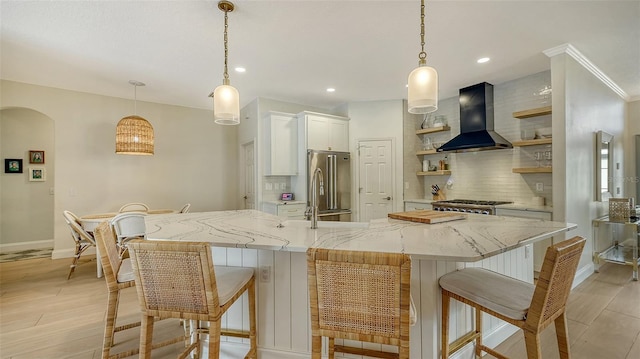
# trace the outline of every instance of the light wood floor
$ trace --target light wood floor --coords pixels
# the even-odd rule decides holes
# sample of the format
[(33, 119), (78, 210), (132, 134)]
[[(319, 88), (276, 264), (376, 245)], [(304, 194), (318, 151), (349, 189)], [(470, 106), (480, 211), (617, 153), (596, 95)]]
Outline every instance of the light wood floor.
[[(0, 359), (37, 358), (100, 358), (107, 293), (105, 281), (95, 277), (95, 257), (83, 258), (70, 280), (66, 280), (70, 259), (33, 259), (14, 262), (0, 263)], [(632, 282), (630, 267), (606, 264), (600, 273), (595, 273), (572, 291), (568, 307), (569, 333), (573, 359), (640, 359), (640, 282)], [(122, 292), (120, 319), (124, 321), (139, 321), (136, 292), (133, 288)], [(522, 333), (518, 333), (502, 343), (498, 349), (513, 359), (526, 358)], [(543, 335), (543, 359), (558, 358), (554, 329), (550, 327)], [(116, 351), (138, 346), (138, 329), (133, 329), (116, 335), (119, 344)], [(178, 335), (182, 331), (177, 321), (162, 321), (157, 327), (155, 334), (160, 338)], [(180, 343), (154, 352), (153, 358), (166, 358), (175, 357), (181, 348)], [(223, 353), (222, 358), (232, 357)]]

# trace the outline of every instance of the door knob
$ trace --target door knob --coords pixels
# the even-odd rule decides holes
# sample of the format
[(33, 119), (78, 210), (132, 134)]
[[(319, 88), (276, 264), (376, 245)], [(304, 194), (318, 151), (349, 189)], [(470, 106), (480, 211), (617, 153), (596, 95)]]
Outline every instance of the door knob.
[(245, 195), (245, 196), (242, 198), (246, 200), (247, 199), (249, 198)]
[(390, 200), (393, 198), (389, 196), (385, 198), (382, 199)]

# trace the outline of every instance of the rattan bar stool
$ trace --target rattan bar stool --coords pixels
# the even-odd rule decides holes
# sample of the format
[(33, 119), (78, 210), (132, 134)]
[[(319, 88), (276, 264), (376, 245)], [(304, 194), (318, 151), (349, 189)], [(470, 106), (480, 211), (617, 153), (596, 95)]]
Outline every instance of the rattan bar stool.
[[(411, 260), (409, 255), (372, 252), (346, 251), (312, 248), (307, 251), (308, 276), (312, 337), (312, 359), (321, 359), (321, 340), (323, 336), (329, 338), (329, 358), (333, 359), (336, 352), (384, 358), (393, 358), (408, 359), (410, 350), (409, 345), (409, 332), (411, 312), (410, 284), (411, 268)], [(398, 346), (398, 354), (335, 344), (335, 338), (370, 342)]]
[[(482, 311), (523, 329), (528, 359), (541, 359), (540, 340), (540, 332), (554, 322), (561, 359), (570, 359), (566, 316), (565, 312), (566, 304), (584, 245), (586, 240), (581, 237), (575, 237), (547, 248), (540, 276), (535, 286), (482, 268), (467, 268), (441, 276), (439, 281), (442, 291), (442, 318), (441, 322), (442, 358), (447, 359), (452, 354), (471, 342), (475, 341), (475, 356), (480, 357), (483, 351), (497, 358), (507, 359), (507, 357), (482, 344)], [(475, 308), (475, 329), (453, 342), (449, 344), (449, 317), (450, 297)]]
[(70, 279), (71, 275), (74, 271), (81, 254), (89, 248), (96, 245), (94, 238), (92, 235), (85, 231), (81, 225), (80, 220), (75, 214), (66, 210), (63, 213), (64, 219), (70, 228), (72, 237), (75, 243), (75, 251), (68, 275), (67, 279)]
[[(213, 265), (210, 243), (142, 240), (134, 240), (129, 243), (129, 250), (140, 304), (143, 315), (140, 345), (140, 357), (147, 359), (151, 357), (151, 349), (150, 344), (152, 340), (154, 317), (165, 318), (178, 318), (195, 321), (209, 321), (209, 328), (204, 330), (196, 329), (195, 340), (178, 358), (185, 358), (195, 349), (197, 357), (201, 357), (200, 349), (201, 335), (209, 333), (208, 358), (220, 358), (220, 335), (250, 339), (250, 348), (245, 358), (257, 358), (256, 310), (255, 279), (253, 268), (218, 266)], [(221, 329), (221, 317), (246, 292), (248, 293), (249, 331)]]
[[(120, 291), (127, 288), (135, 286), (135, 283), (130, 260), (129, 258), (122, 259), (119, 255), (114, 232), (109, 222), (105, 221), (96, 228), (95, 233), (96, 242), (100, 253), (105, 278), (108, 290), (108, 300), (105, 324), (104, 336), (102, 354), (102, 359), (118, 359), (138, 354), (139, 348), (111, 355), (111, 349), (115, 344), (114, 337), (116, 332), (122, 331), (140, 326), (141, 322), (130, 323), (116, 327), (120, 295)], [(184, 335), (154, 345), (154, 347), (160, 347), (187, 340)]]

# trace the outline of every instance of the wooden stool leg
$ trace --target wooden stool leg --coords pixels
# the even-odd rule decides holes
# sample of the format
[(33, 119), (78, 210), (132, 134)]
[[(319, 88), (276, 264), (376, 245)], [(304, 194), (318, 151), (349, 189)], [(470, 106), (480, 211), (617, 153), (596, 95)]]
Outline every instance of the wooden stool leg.
[(221, 325), (221, 319), (209, 323), (209, 344), (208, 348), (209, 348), (208, 358), (219, 358), (220, 352), (220, 347)]
[(527, 359), (541, 359), (541, 355), (540, 340), (539, 335), (536, 333), (529, 332), (525, 330), (524, 333), (526, 347), (527, 353)]
[(335, 355), (335, 338), (331, 337), (329, 337), (328, 340), (328, 359), (334, 359)]
[(321, 359), (321, 349), (322, 345), (321, 340), (321, 336), (312, 336), (312, 359)]
[(142, 320), (141, 326), (140, 341), (140, 346), (139, 357), (145, 359), (151, 359), (152, 343), (153, 332), (154, 316), (149, 316), (143, 315)]
[(104, 336), (103, 343), (102, 358), (105, 359), (109, 358), (110, 349), (114, 344), (114, 338), (115, 326), (117, 317), (117, 313), (119, 300), (119, 291), (114, 291), (116, 292), (109, 291), (108, 296), (107, 312), (106, 314)]
[(450, 307), (450, 298), (446, 292), (447, 291), (442, 291), (442, 307), (441, 330), (441, 347), (442, 359), (448, 359), (449, 355), (449, 327), (450, 313), (449, 315)]
[(559, 349), (560, 359), (570, 359), (570, 349), (569, 344), (567, 322), (565, 313), (563, 313), (555, 319), (555, 323), (556, 335)]
[(249, 284), (248, 293), (248, 302), (249, 308), (248, 308), (250, 323), (249, 337), (250, 339), (250, 350), (246, 357), (247, 358), (257, 359), (257, 345), (256, 322), (256, 304), (255, 281), (253, 278)]
[(477, 358), (481, 358), (482, 356), (483, 345), (482, 342), (482, 311), (481, 311), (477, 308), (474, 309), (475, 313), (475, 332), (479, 334), (476, 338), (475, 353), (475, 354)]

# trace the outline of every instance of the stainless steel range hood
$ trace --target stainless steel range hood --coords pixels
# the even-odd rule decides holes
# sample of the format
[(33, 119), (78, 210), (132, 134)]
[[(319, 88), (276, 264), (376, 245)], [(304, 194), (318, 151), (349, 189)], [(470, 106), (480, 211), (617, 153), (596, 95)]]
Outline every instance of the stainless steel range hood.
[(494, 131), (493, 85), (485, 82), (464, 88), (459, 91), (460, 95), (459, 99), (460, 105), (460, 129), (461, 133), (437, 149), (438, 152), (463, 152), (512, 148), (512, 144)]

